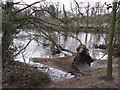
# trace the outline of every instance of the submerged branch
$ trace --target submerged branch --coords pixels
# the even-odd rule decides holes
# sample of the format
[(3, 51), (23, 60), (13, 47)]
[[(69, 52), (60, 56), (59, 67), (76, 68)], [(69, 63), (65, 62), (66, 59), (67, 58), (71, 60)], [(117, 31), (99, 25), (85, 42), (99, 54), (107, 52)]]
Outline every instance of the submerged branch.
[[(44, 32), (42, 30), (41, 31), (46, 37), (43, 36), (42, 34), (42, 37), (46, 38), (47, 40), (51, 41), (56, 46), (59, 52), (66, 51), (72, 53), (74, 56), (75, 52), (73, 52), (69, 50), (62, 47), (61, 45), (58, 44), (53, 40), (53, 38), (48, 35)], [(46, 38), (47, 37), (47, 38)]]
[(27, 43), (25, 47), (24, 47), (20, 50), (14, 55), (12, 56), (15, 57), (21, 53), (19, 52), (21, 52), (27, 48), (27, 47), (31, 42), (31, 41), (35, 39), (35, 37), (33, 38)]

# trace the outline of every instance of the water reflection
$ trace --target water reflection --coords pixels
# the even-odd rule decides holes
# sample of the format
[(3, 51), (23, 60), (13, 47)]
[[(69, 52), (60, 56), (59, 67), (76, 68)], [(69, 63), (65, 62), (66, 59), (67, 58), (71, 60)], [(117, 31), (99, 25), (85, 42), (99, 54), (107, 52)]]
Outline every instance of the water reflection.
[[(49, 33), (47, 34), (56, 40), (54, 41), (60, 44), (60, 45), (66, 49), (68, 49), (75, 52), (76, 47), (80, 44), (79, 43), (75, 38), (69, 37), (68, 38), (69, 34), (72, 34), (73, 36), (77, 36), (77, 38), (79, 38), (83, 44), (85, 44), (89, 50), (91, 57), (98, 59), (102, 57), (104, 54), (105, 53), (98, 51), (100, 50), (95, 51), (97, 50), (93, 48), (93, 45), (96, 44), (105, 44), (105, 42), (104, 38), (106, 38), (106, 34), (101, 34), (103, 35), (99, 34), (91, 33), (87, 33), (87, 40), (86, 37), (86, 33), (82, 32), (76, 33), (78, 34), (74, 33), (68, 33), (64, 36), (59, 34), (60, 33), (55, 32), (53, 33)], [(33, 40), (26, 49), (24, 53), (32, 54), (31, 55), (31, 57), (37, 57), (42, 58), (40, 57), (45, 58), (43, 57), (47, 58), (58, 57), (62, 57), (65, 55), (61, 53), (56, 55), (52, 55), (51, 52), (51, 48), (53, 48), (56, 46), (54, 45), (49, 41), (42, 37), (36, 37), (36, 40)], [(28, 43), (26, 42), (29, 42), (29, 38), (20, 38), (18, 39), (14, 39), (14, 41), (16, 44), (18, 46), (22, 44), (24, 45)], [(107, 59), (107, 54), (106, 56), (102, 59)], [(27, 35), (28, 31), (26, 34), (24, 31), (24, 35)], [(39, 44), (36, 42), (41, 42), (41, 44), (37, 45)], [(68, 54), (70, 55), (69, 52)], [(20, 34), (21, 36), (21, 33)]]
[(2, 44), (2, 33), (0, 33), (0, 44)]

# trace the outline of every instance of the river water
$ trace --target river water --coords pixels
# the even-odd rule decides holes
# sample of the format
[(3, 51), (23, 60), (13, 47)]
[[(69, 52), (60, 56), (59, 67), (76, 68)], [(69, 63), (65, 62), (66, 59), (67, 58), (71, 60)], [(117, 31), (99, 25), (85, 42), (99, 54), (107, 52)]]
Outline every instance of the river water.
[[(61, 71), (61, 70), (38, 63), (33, 63), (35, 62), (30, 61), (30, 58), (49, 58), (60, 57), (64, 57), (64, 54), (60, 53), (61, 54), (52, 55), (51, 51), (51, 47), (54, 46), (50, 42), (42, 37), (36, 37), (36, 40), (32, 40), (25, 50), (18, 55), (15, 60), (18, 61), (23, 62), (38, 68), (40, 70), (44, 72), (46, 72), (50, 75), (52, 80), (55, 81), (61, 81), (67, 79), (73, 78), (75, 76), (70, 73)], [(70, 34), (71, 34), (76, 37), (80, 39), (82, 43), (86, 45), (89, 50), (90, 56), (93, 58), (97, 59), (101, 58), (104, 54), (100, 49), (94, 49), (93, 46), (95, 44), (105, 44), (105, 42), (104, 38), (108, 37), (107, 36), (106, 34), (87, 33), (87, 34), (83, 32), (75, 33), (68, 33), (68, 35), (69, 36), (64, 36), (59, 34), (59, 33), (56, 32), (52, 33), (54, 32), (48, 34), (55, 39), (57, 43), (58, 43), (65, 48), (71, 50), (71, 51), (75, 51), (76, 48), (79, 44), (79, 42), (74, 38), (70, 36), (69, 35)], [(17, 36), (21, 38), (15, 38), (14, 41), (15, 45), (20, 48), (19, 51), (22, 47), (26, 46), (33, 34), (35, 34), (37, 33), (32, 31), (27, 32), (25, 31), (21, 31)], [(106, 55), (101, 59), (107, 59), (107, 55)], [(67, 54), (67, 55), (71, 55), (71, 53), (65, 52), (63, 52)], [(42, 44), (38, 44), (38, 42), (46, 44), (46, 46)], [(23, 36), (25, 37), (20, 37)]]
[[(94, 58), (98, 59), (104, 55), (104, 53), (100, 51), (102, 51), (102, 49), (97, 49), (93, 48), (93, 45), (96, 44), (105, 44), (105, 42), (104, 38), (108, 37), (107, 36), (106, 34), (99, 34), (91, 33), (87, 33), (87, 40), (86, 37), (86, 33), (82, 32), (78, 32), (80, 33), (75, 34), (77, 33), (71, 33), (75, 36), (80, 39), (82, 43), (86, 45), (89, 50), (90, 55), (93, 59)], [(60, 54), (52, 55), (51, 53), (51, 49), (52, 45), (51, 42), (50, 42), (47, 40), (41, 37), (37, 37), (38, 40), (37, 41), (38, 41), (45, 44), (49, 44), (49, 46), (45, 46), (41, 44), (37, 45), (39, 44), (36, 42), (36, 40), (31, 41), (31, 42), (26, 49), (24, 53), (25, 54), (27, 55), (25, 56), (30, 56), (32, 59), (32, 57), (36, 58), (34, 57), (43, 58), (47, 58), (58, 57), (62, 57), (65, 55), (61, 53)], [(54, 34), (51, 35), (55, 36), (52, 38), (55, 38), (56, 42), (63, 46), (64, 48), (75, 52), (76, 48), (79, 44), (79, 43), (75, 38), (62, 36), (57, 36), (55, 32)], [(25, 46), (30, 40), (30, 38), (28, 37), (26, 38), (20, 38), (14, 39), (15, 44), (16, 42), (17, 47)], [(18, 36), (31, 36), (29, 35), (35, 33), (33, 32), (20, 32), (22, 33), (18, 34)], [(106, 56), (101, 59), (107, 59), (107, 54)], [(66, 53), (69, 55), (71, 55), (71, 53), (65, 52)]]

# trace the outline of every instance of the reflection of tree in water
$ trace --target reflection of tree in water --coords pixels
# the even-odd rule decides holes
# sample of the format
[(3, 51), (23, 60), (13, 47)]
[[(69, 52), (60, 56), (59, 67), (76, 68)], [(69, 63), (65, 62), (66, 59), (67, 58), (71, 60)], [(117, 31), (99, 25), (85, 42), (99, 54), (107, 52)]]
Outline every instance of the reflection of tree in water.
[[(99, 52), (93, 49), (94, 48), (94, 44), (97, 45), (101, 44), (105, 44), (105, 40), (103, 40), (107, 38), (107, 35), (106, 34), (102, 34), (101, 32), (101, 34), (93, 33), (88, 33), (87, 37), (87, 41), (86, 38), (86, 32), (84, 36), (85, 43), (87, 47), (88, 49), (89, 47), (89, 51), (91, 55), (91, 56), (95, 58), (96, 57), (102, 57), (102, 55), (104, 55)], [(104, 38), (103, 39), (103, 37), (104, 37)], [(96, 54), (96, 52), (97, 52), (97, 53)]]
[(52, 54), (54, 54), (59, 53), (59, 49), (58, 51), (57, 48), (55, 44), (56, 43), (59, 44), (59, 40), (58, 33), (54, 32), (49, 32), (48, 35), (49, 36), (53, 39), (55, 43), (52, 43), (51, 44), (51, 50)]
[(85, 42), (86, 46), (87, 44), (88, 33), (86, 31)]
[(68, 39), (68, 33), (66, 32), (64, 32), (65, 36), (64, 37), (64, 41), (65, 43)]
[[(75, 49), (79, 44), (79, 42), (75, 39), (71, 37), (70, 38), (70, 34), (74, 35), (72, 36), (77, 36), (77, 38), (78, 38), (83, 42), (81, 43), (85, 43), (86, 33), (81, 32), (76, 32), (74, 33), (70, 32), (72, 33), (68, 32), (61, 32), (65, 34), (66, 35), (61, 35), (61, 33), (55, 32), (47, 32), (46, 30), (46, 34), (50, 37), (58, 44), (62, 46), (62, 47), (67, 49), (71, 51), (75, 51)], [(101, 58), (101, 55), (95, 53), (97, 52), (93, 50), (93, 45), (94, 43), (99, 44), (102, 40), (104, 43), (104, 39), (102, 38), (102, 34), (100, 35), (101, 34), (91, 33), (87, 33), (88, 34), (87, 37), (88, 37), (86, 42), (87, 42), (86, 46), (87, 46), (88, 49), (89, 47), (89, 51), (91, 55), (91, 56), (96, 57), (96, 56), (98, 57), (100, 56)], [(54, 54), (61, 53), (57, 51), (60, 51), (56, 48), (59, 48), (53, 43), (52, 43), (48, 40), (46, 38), (40, 37), (39, 40), (44, 47), (42, 48), (47, 49), (48, 49), (52, 52), (50, 53), (56, 53)], [(105, 33), (103, 36), (106, 37)]]
[(98, 44), (99, 43), (101, 38), (100, 35), (101, 34), (96, 34), (96, 36), (94, 38), (95, 42), (93, 43)]
[(75, 33), (75, 35), (78, 39), (78, 36), (79, 32), (77, 31)]
[(58, 44), (60, 45), (61, 44), (60, 40), (61, 38), (60, 37), (60, 33), (57, 34), (58, 40)]

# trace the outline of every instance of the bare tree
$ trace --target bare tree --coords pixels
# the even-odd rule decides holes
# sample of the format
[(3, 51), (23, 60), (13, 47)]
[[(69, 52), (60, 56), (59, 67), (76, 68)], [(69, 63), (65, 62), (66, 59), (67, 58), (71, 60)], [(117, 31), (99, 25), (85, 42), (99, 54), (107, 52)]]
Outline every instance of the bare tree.
[[(3, 16), (3, 25), (2, 32), (3, 30), (2, 43), (2, 59), (4, 63), (6, 60), (9, 61), (8, 59), (10, 59), (14, 56), (11, 55), (13, 54), (12, 50), (13, 50), (10, 46), (13, 42), (13, 35), (17, 34), (16, 33), (16, 29), (22, 26), (23, 25), (25, 24), (23, 23), (21, 24), (16, 26), (14, 25), (15, 19), (14, 21), (14, 16), (18, 13), (30, 7), (35, 4), (40, 2), (41, 1), (33, 3), (32, 4), (25, 7), (17, 11), (14, 11), (14, 4), (18, 4), (19, 3), (14, 3), (11, 1), (10, 3), (9, 0), (4, 4), (2, 4)], [(20, 19), (24, 21), (28, 20), (28, 18), (27, 16), (26, 18), (22, 19)]]
[(113, 4), (112, 17), (111, 21), (110, 34), (109, 38), (108, 51), (108, 59), (107, 70), (107, 74), (106, 78), (107, 80), (111, 80), (112, 78), (112, 58), (113, 46), (113, 42), (115, 30), (116, 17), (117, 5), (117, 0), (114, 0)]

